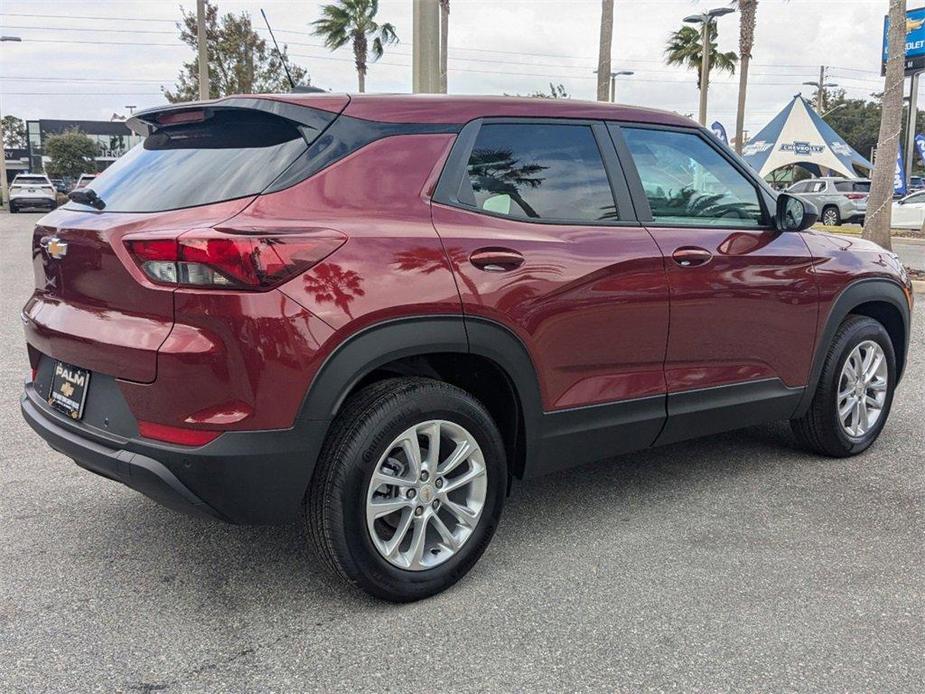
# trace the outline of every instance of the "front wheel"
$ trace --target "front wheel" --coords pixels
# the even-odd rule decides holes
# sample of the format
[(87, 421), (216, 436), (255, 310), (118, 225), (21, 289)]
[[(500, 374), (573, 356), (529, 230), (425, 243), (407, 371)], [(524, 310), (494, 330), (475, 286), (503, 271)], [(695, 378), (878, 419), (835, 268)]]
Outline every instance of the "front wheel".
[(503, 441), (490, 415), (481, 403), (460, 388), (425, 378), (389, 379), (372, 385), (350, 398), (333, 424), (321, 455), (307, 501), (306, 515), (309, 531), (322, 556), (337, 573), (373, 595), (393, 602), (407, 602), (430, 596), (451, 586), (469, 571), (487, 547), (500, 517), (508, 479)]
[(833, 339), (809, 410), (799, 419), (791, 420), (792, 428), (800, 444), (811, 451), (835, 457), (844, 457), (857, 454), (865, 450), (877, 439), (885, 424), (891, 407), (896, 380), (896, 360), (891, 339), (882, 324), (872, 318), (851, 315), (841, 324)]

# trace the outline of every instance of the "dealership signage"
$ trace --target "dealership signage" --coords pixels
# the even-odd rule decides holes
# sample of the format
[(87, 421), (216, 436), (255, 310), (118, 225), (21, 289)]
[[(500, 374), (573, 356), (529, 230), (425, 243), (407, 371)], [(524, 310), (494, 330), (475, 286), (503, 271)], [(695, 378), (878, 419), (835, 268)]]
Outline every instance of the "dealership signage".
[[(906, 12), (905, 71), (906, 76), (925, 70), (925, 8), (917, 8)], [(885, 74), (886, 64), (888, 57), (888, 40), (889, 18), (885, 17), (884, 22), (882, 65), (882, 74)]]

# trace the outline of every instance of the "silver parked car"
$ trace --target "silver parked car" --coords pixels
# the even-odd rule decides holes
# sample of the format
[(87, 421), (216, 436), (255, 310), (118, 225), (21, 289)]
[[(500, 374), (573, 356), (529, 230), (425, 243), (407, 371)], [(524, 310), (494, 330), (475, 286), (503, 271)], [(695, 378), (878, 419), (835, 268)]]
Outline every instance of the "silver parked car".
[(786, 191), (813, 203), (819, 211), (821, 222), (826, 225), (835, 226), (846, 222), (863, 223), (871, 184), (869, 179), (848, 179), (840, 177), (822, 177), (801, 181), (790, 186)]

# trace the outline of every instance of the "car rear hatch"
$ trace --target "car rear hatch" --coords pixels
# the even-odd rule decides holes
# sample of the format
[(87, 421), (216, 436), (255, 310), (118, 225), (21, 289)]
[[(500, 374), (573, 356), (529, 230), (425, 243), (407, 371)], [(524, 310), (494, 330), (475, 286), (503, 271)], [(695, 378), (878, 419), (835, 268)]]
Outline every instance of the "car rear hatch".
[(347, 97), (326, 97), (317, 109), (256, 98), (236, 98), (139, 113), (129, 124), (147, 138), (86, 187), (71, 194), (72, 202), (41, 219), (33, 238), (34, 293), (22, 312), (29, 343), (34, 349), (57, 360), (127, 380), (149, 383), (157, 376), (157, 352), (174, 327), (174, 287), (152, 278), (142, 261), (130, 251), (131, 238), (168, 243), (187, 233), (212, 229), (239, 213), (300, 157), (347, 103)]

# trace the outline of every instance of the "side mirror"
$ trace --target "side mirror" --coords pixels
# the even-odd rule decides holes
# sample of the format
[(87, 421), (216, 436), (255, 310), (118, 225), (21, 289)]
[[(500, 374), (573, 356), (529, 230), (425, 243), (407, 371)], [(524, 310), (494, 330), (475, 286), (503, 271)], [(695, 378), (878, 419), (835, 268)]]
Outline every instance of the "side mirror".
[(777, 197), (776, 226), (780, 232), (791, 232), (804, 230), (815, 224), (818, 218), (818, 211), (813, 204), (786, 193), (782, 193)]

